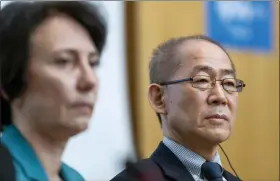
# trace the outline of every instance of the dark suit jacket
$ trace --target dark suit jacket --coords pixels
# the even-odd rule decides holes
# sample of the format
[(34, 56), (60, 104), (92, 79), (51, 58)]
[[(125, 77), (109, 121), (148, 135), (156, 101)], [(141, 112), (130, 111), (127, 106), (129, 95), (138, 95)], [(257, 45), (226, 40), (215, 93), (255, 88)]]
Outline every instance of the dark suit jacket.
[(0, 143), (0, 181), (15, 181), (15, 170), (11, 156), (8, 150)]
[[(193, 177), (180, 160), (161, 142), (158, 147), (149, 159), (142, 160), (135, 164), (131, 165), (124, 170), (110, 181), (194, 181)], [(225, 169), (223, 176), (229, 181), (241, 181), (227, 171)]]

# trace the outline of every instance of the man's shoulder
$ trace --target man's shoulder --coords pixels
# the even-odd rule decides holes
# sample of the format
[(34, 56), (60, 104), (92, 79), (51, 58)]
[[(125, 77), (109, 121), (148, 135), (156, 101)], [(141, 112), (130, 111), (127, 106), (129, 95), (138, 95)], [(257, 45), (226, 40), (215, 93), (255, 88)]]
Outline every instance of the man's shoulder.
[(148, 159), (143, 159), (135, 163), (133, 163), (127, 164), (127, 165), (126, 169), (125, 169), (113, 178), (112, 177), (111, 181), (136, 181), (140, 178), (143, 180), (160, 180), (157, 178), (161, 177), (162, 174), (160, 168), (151, 158), (146, 158)]
[(233, 175), (233, 174), (226, 170), (224, 170), (224, 176), (226, 177), (227, 181), (243, 181), (241, 179)]

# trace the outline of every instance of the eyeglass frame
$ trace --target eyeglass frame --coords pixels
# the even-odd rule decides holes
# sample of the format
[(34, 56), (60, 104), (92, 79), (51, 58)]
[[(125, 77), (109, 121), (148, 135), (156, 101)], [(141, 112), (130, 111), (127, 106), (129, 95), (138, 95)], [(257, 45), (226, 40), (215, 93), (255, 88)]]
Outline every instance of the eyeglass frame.
[[(197, 75), (192, 77), (176, 80), (163, 82), (159, 83), (159, 85), (164, 86), (166, 85), (177, 84), (184, 82), (188, 82), (193, 81), (193, 78), (197, 76), (199, 76), (210, 77), (212, 82), (214, 82), (214, 83), (213, 87), (209, 88), (204, 88), (194, 87), (193, 84), (194, 86), (193, 82), (191, 83), (192, 87), (202, 89), (212, 89), (216, 86), (216, 82), (219, 81), (221, 81), (221, 84), (224, 90), (230, 92), (242, 92), (243, 88), (247, 85), (242, 80), (234, 78), (226, 78), (219, 80), (215, 78), (211, 78), (211, 76), (203, 75)], [(225, 89), (223, 82), (229, 79), (235, 79), (236, 81), (240, 81), (241, 85), (238, 86), (241, 86), (241, 91), (233, 91)]]

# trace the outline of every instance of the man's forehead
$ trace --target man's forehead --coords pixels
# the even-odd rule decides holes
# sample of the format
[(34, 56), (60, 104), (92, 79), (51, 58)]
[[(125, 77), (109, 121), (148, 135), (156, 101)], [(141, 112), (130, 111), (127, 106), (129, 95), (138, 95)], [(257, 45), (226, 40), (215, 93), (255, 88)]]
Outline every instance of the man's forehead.
[(226, 52), (220, 47), (217, 45), (212, 43), (205, 40), (187, 40), (186, 42), (182, 43), (182, 44), (179, 48), (179, 52), (186, 58), (206, 57), (226, 58), (228, 58), (228, 56)]
[(226, 52), (218, 46), (209, 42), (196, 40), (194, 41), (190, 40), (190, 42), (185, 43), (181, 46), (179, 50), (179, 54), (181, 55), (180, 62), (181, 63), (177, 63), (177, 69), (180, 69), (186, 73), (190, 74), (195, 74), (196, 72), (203, 71), (212, 74), (220, 73), (222, 75), (231, 75), (235, 76), (235, 71), (231, 61)]
[(178, 48), (178, 55), (180, 55), (180, 63), (185, 64), (183, 63), (194, 64), (198, 64), (209, 61), (215, 60), (216, 62), (213, 63), (218, 63), (227, 64), (228, 62), (228, 66), (231, 67), (231, 62), (230, 58), (226, 52), (220, 47), (219, 46), (205, 40), (188, 40), (180, 45)]
[(214, 70), (215, 74), (221, 74), (218, 72), (222, 72), (232, 74), (235, 70), (234, 66), (230, 58), (226, 52), (219, 46), (205, 40), (195, 39), (193, 40), (187, 40), (176, 47), (176, 51), (173, 56), (173, 65), (167, 68), (168, 72), (175, 78), (181, 78), (187, 76), (191, 76), (191, 73), (194, 68), (199, 65), (208, 66), (208, 68), (203, 68), (203, 70), (210, 70), (209, 66)]
[(217, 75), (223, 76), (228, 75), (236, 76), (236, 74), (235, 70), (233, 66), (230, 62), (229, 60), (218, 60), (214, 58), (208, 57), (199, 57), (195, 58), (191, 58), (182, 62), (177, 64), (178, 75), (183, 76), (193, 76), (198, 73), (200, 72), (204, 72), (210, 75), (216, 76)]

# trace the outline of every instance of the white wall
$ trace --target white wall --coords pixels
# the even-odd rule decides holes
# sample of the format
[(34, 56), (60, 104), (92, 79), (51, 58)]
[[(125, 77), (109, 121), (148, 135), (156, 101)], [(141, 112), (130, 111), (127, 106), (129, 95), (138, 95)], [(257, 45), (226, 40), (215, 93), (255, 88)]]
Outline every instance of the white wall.
[(103, 54), (99, 74), (100, 80), (100, 84), (99, 96), (96, 109), (89, 130), (85, 133), (73, 139), (70, 143), (65, 153), (64, 160), (77, 169), (84, 175), (87, 180), (96, 181), (108, 180), (114, 176), (123, 169), (123, 163), (127, 157), (133, 153), (132, 146), (132, 139), (129, 122), (130, 118), (130, 113), (128, 99), (125, 49), (124, 24), (124, 3), (120, 1), (106, 1), (100, 2), (105, 8), (107, 12), (109, 25), (109, 34), (106, 48)]
[[(84, 176), (86, 180), (93, 181), (105, 181), (110, 179), (123, 169), (124, 163), (128, 156), (134, 157), (134, 152), (132, 144), (132, 139), (129, 122), (130, 118), (130, 113), (128, 97), (125, 49), (124, 3), (120, 1), (106, 1), (98, 2), (105, 9), (107, 16), (109, 28), (108, 40), (101, 60), (101, 65), (98, 71), (98, 73), (100, 80), (100, 85), (98, 101), (89, 129), (84, 133), (73, 138), (68, 145), (64, 155), (63, 160), (70, 165), (75, 168)], [(2, 2), (2, 6), (9, 2)]]

